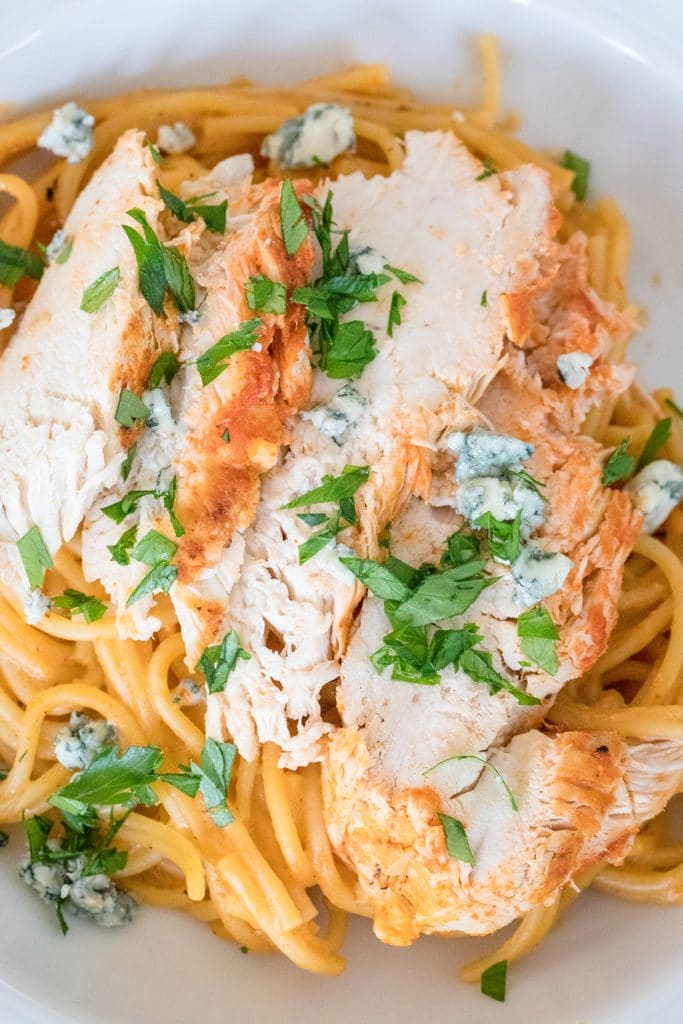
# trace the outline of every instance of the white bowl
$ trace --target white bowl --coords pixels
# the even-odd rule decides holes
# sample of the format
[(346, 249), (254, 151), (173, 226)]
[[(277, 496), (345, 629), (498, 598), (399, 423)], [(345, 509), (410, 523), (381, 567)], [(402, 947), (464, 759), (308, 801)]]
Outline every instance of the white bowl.
[[(346, 0), (342, 3), (212, 0), (94, 3), (90, 0), (24, 0), (5, 11), (0, 44), (0, 98), (28, 105), (149, 84), (173, 86), (224, 80), (240, 72), (270, 83), (285, 82), (357, 61), (388, 61), (399, 80), (426, 96), (465, 101), (476, 96), (479, 80), (475, 38), (482, 31), (496, 32), (503, 44), (506, 104), (523, 114), (523, 137), (541, 146), (574, 149), (593, 160), (593, 188), (615, 195), (631, 221), (635, 240), (630, 295), (649, 309), (649, 322), (632, 349), (650, 384), (682, 385), (679, 358), (683, 306), (683, 4), (673, 0), (481, 0), (468, 4), (444, 0)], [(17, 879), (14, 868), (22, 838), (18, 834), (0, 855), (0, 1021), (46, 1024), (60, 1021), (86, 1024), (224, 1024), (225, 1020), (341, 1024), (379, 1021), (480, 1024), (505, 1020), (507, 1024), (639, 1024), (656, 1018), (660, 1024), (680, 1022), (683, 991), (677, 938), (683, 925), (683, 908), (654, 908), (626, 904), (594, 894), (582, 897), (533, 957), (510, 967), (505, 1008), (456, 981), (458, 966), (487, 947), (487, 942), (423, 940), (409, 950), (390, 949), (375, 942), (366, 923), (354, 922), (346, 946), (349, 970), (337, 980), (310, 977), (277, 957), (244, 956), (183, 916), (146, 908), (129, 928), (105, 933), (78, 921), (63, 939), (50, 912)]]

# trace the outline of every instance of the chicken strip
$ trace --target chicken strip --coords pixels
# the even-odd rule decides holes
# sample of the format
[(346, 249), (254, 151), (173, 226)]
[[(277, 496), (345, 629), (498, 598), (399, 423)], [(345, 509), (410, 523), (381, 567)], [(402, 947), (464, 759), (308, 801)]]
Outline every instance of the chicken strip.
[(357, 526), (339, 535), (361, 552), (376, 556), (381, 530), (401, 509), (409, 493), (428, 493), (434, 444), (446, 429), (467, 428), (478, 419), (472, 406), (500, 367), (505, 334), (517, 337), (511, 311), (552, 275), (553, 236), (558, 222), (545, 172), (528, 166), (500, 176), (482, 176), (482, 165), (450, 133), (407, 133), (405, 165), (389, 177), (368, 180), (356, 173), (331, 184), (336, 229), (349, 232), (352, 267), (361, 273), (401, 270), (418, 279), (404, 284), (400, 324), (387, 324), (395, 299), (388, 283), (379, 290), (378, 301), (361, 305), (365, 326), (374, 333), (379, 352), (356, 381), (343, 384), (321, 372), (314, 373), (312, 405), (294, 431), (288, 455), (267, 479), (254, 525), (246, 534), (243, 569), (231, 597), (230, 621), (252, 658), (237, 664), (224, 697), (212, 698), (208, 728), (217, 735), (229, 732), (244, 757), (255, 758), (258, 742), (276, 741), (283, 749), (282, 763), (293, 768), (320, 757), (320, 737), (331, 728), (322, 719), (319, 700), (322, 688), (336, 678), (361, 587), (336, 558), (340, 549), (330, 542), (301, 565), (299, 547), (311, 539), (312, 528), (284, 505), (317, 486), (325, 474), (338, 477), (347, 466), (370, 467), (369, 479), (356, 493)]

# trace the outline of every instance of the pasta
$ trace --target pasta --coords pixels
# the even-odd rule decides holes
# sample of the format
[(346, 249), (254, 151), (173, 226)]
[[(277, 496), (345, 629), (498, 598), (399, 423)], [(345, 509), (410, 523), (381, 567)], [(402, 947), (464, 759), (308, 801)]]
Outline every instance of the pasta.
[[(59, 161), (28, 181), (12, 170), (14, 160), (31, 152), (50, 115), (42, 112), (0, 126), (0, 191), (8, 197), (0, 227), (3, 242), (21, 247), (48, 242), (85, 183), (123, 131), (133, 125), (154, 138), (160, 125), (182, 119), (198, 140), (191, 154), (170, 155), (159, 170), (162, 184), (172, 190), (183, 180), (201, 176), (216, 160), (245, 151), (257, 153), (262, 137), (315, 101), (333, 100), (352, 110), (358, 152), (337, 157), (330, 169), (306, 168), (305, 175), (314, 181), (358, 169), (366, 176), (389, 173), (403, 162), (402, 135), (409, 128), (452, 130), (473, 152), (504, 170), (528, 161), (547, 169), (563, 220), (561, 238), (581, 228), (589, 237), (591, 283), (601, 296), (627, 309), (625, 287), (630, 231), (614, 200), (604, 199), (590, 206), (575, 202), (572, 171), (559, 165), (554, 155), (534, 151), (515, 138), (499, 107), (501, 87), (495, 39), (483, 37), (481, 47), (485, 82), (482, 106), (455, 113), (450, 105), (422, 103), (392, 83), (383, 65), (356, 67), (276, 91), (238, 80), (223, 86), (174, 92), (144, 91), (87, 103), (96, 120), (93, 152), (77, 165)], [(345, 967), (340, 951), (348, 913), (369, 915), (370, 911), (351, 872), (335, 856), (326, 833), (318, 765), (294, 772), (278, 767), (278, 748), (266, 743), (255, 761), (236, 760), (230, 805), (236, 819), (230, 828), (217, 830), (191, 799), (165, 783), (156, 784), (159, 805), (134, 811), (121, 828), (116, 842), (129, 856), (115, 880), (144, 904), (176, 908), (207, 924), (220, 937), (255, 952), (278, 950), (305, 970), (338, 975)], [(123, 743), (160, 747), (166, 772), (199, 757), (205, 736), (198, 711), (175, 702), (172, 692), (186, 673), (182, 638), (169, 605), (160, 609), (163, 626), (155, 643), (121, 640), (111, 617), (86, 625), (50, 613), (36, 626), (28, 626), (8, 591), (0, 595), (0, 757), (11, 767), (0, 785), (0, 823), (13, 823), (48, 809), (47, 798), (68, 779), (68, 771), (54, 761), (53, 736), (71, 710), (90, 710), (114, 724)], [(642, 537), (627, 566), (618, 626), (608, 650), (584, 679), (569, 685), (548, 716), (551, 727), (611, 730), (630, 738), (683, 738), (683, 515), (679, 507), (658, 538)], [(578, 890), (593, 885), (631, 901), (683, 902), (683, 845), (667, 838), (664, 816), (643, 829), (622, 867), (596, 866), (576, 880)], [(670, 391), (659, 389), (651, 399), (636, 388), (590, 413), (583, 430), (609, 446), (630, 436), (636, 451), (643, 446), (659, 414), (669, 416)], [(525, 955), (548, 933), (578, 891), (563, 891), (552, 905), (531, 910), (499, 951), (464, 968), (464, 981), (477, 981), (489, 965)], [(85, 587), (76, 542), (59, 554), (52, 576), (55, 587)], [(22, 280), (15, 290), (0, 287), (0, 306), (26, 302), (32, 285)], [(683, 430), (675, 420), (665, 456), (683, 465)], [(625, 355), (620, 345), (610, 355), (616, 363)]]

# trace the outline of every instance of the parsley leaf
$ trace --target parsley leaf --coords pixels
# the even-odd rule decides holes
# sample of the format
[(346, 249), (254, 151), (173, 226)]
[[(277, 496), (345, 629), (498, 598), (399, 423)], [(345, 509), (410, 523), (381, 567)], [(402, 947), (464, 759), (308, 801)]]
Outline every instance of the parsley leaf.
[(478, 528), (488, 531), (488, 544), (491, 555), (499, 560), (510, 564), (516, 560), (520, 553), (521, 510), (518, 510), (514, 520), (510, 522), (496, 519), (491, 512), (486, 512), (477, 519), (474, 524)]
[(102, 306), (113, 294), (120, 280), (120, 271), (118, 265), (100, 275), (97, 279), (84, 290), (80, 307), (82, 311), (89, 313), (97, 312)]
[(403, 284), (412, 283), (423, 283), (421, 279), (411, 273), (399, 268), (386, 264), (384, 269), (393, 275)]
[(208, 197), (194, 197), (185, 201), (165, 188), (157, 181), (159, 194), (166, 207), (172, 212), (177, 219), (184, 223), (190, 223), (200, 217), (204, 219), (207, 229), (215, 233), (225, 233), (227, 206), (227, 199), (218, 204), (208, 205), (202, 205), (201, 200)]
[(407, 304), (407, 301), (402, 294), (395, 290), (392, 294), (388, 319), (387, 330), (388, 337), (393, 337), (393, 327), (401, 325), (401, 308)]
[(559, 162), (560, 166), (574, 172), (574, 178), (571, 187), (578, 201), (584, 201), (588, 187), (590, 171), (590, 162), (584, 158), (575, 153), (570, 150), (565, 150)]
[(544, 606), (537, 606), (522, 613), (517, 620), (517, 631), (521, 641), (520, 645), (523, 652), (531, 661), (538, 665), (551, 676), (555, 675), (558, 669), (558, 661), (556, 651), (556, 642), (559, 638), (559, 633), (550, 615)]
[(282, 236), (287, 255), (290, 259), (296, 254), (308, 234), (308, 228), (304, 219), (301, 207), (291, 180), (287, 179), (281, 185), (279, 211)]
[(17, 546), (30, 588), (33, 589), (42, 587), (45, 570), (53, 567), (53, 561), (37, 526), (33, 527), (17, 541)]
[(636, 466), (636, 473), (650, 463), (656, 458), (660, 448), (667, 442), (671, 434), (671, 430), (672, 422), (671, 418), (666, 418), (658, 420), (647, 440)]
[(286, 314), (286, 285), (282, 282), (274, 281), (262, 275), (250, 276), (245, 285), (245, 295), (248, 307), (254, 311), (279, 315)]
[(121, 465), (121, 476), (123, 481), (126, 482), (130, 474), (137, 449), (137, 443), (133, 443), (128, 450), (126, 456)]
[(667, 397), (664, 401), (667, 406), (681, 419), (683, 419), (683, 409), (671, 398)]
[(135, 544), (137, 531), (137, 526), (133, 526), (122, 534), (118, 541), (113, 545), (107, 545), (113, 561), (120, 565), (124, 566), (130, 564), (130, 554)]
[(143, 578), (129, 596), (126, 602), (127, 608), (145, 596), (159, 592), (168, 593), (177, 576), (177, 566), (171, 565), (166, 562), (158, 562)]
[(608, 460), (603, 470), (602, 477), (602, 485), (609, 486), (630, 478), (633, 474), (636, 462), (635, 458), (628, 453), (630, 438), (625, 438), (611, 455)]
[(136, 510), (141, 499), (144, 497), (152, 495), (158, 497), (157, 493), (154, 489), (148, 490), (133, 490), (128, 492), (120, 501), (101, 508), (102, 513), (118, 524), (122, 523), (125, 518)]
[(129, 428), (133, 427), (136, 421), (144, 421), (150, 416), (150, 410), (139, 397), (129, 390), (125, 388), (121, 391), (115, 414), (115, 420), (123, 426)]
[(155, 496), (161, 499), (169, 517), (175, 536), (180, 537), (184, 536), (185, 530), (175, 513), (174, 508), (177, 491), (177, 476), (174, 476), (165, 491), (156, 490)]
[(503, 786), (506, 792), (512, 808), (516, 813), (519, 809), (518, 803), (515, 796), (500, 771), (490, 762), (478, 755), (474, 754), (461, 754), (442, 759), (423, 771), (422, 775), (426, 777), (444, 765), (455, 761), (472, 760), (480, 763), (482, 767), (491, 771), (496, 776)]
[(335, 539), (337, 535), (349, 525), (344, 518), (338, 513), (331, 517), (323, 516), (324, 525), (298, 546), (299, 564), (304, 564)]
[(165, 279), (177, 307), (182, 312), (194, 311), (196, 304), (195, 285), (185, 258), (178, 248), (172, 245), (162, 246), (162, 257)]
[(497, 169), (488, 157), (483, 160), (483, 169), (481, 173), (475, 177), (475, 181), (481, 181), (497, 173)]
[(548, 500), (541, 491), (546, 485), (532, 476), (527, 470), (516, 470), (506, 469), (506, 475), (511, 478), (514, 478), (519, 480), (532, 490), (545, 502)]
[(150, 529), (138, 542), (132, 552), (133, 559), (154, 567), (159, 562), (170, 560), (177, 551), (177, 545), (155, 529)]
[(539, 699), (523, 692), (512, 684), (492, 667), (492, 655), (488, 651), (466, 650), (460, 658), (459, 666), (473, 681), (486, 683), (491, 694), (496, 694), (502, 690), (511, 694), (520, 704), (529, 706), (540, 704)]
[(384, 600), (393, 601), (406, 601), (410, 596), (410, 590), (387, 566), (367, 559), (348, 557), (341, 557), (340, 562), (375, 595)]
[(263, 322), (261, 318), (255, 318), (241, 323), (235, 331), (225, 335), (217, 342), (203, 353), (197, 360), (197, 367), (204, 387), (218, 377), (227, 367), (230, 357), (237, 352), (251, 350), (258, 338), (258, 332)]
[(331, 379), (358, 378), (363, 370), (377, 355), (376, 338), (372, 331), (366, 328), (362, 321), (355, 320), (338, 324), (328, 337), (320, 336), (320, 366)]
[(495, 582), (496, 578), (483, 576), (484, 560), (473, 560), (462, 565), (428, 576), (396, 611), (395, 616), (397, 621), (410, 622), (414, 625), (426, 625), (462, 614), (469, 608), (483, 590)]
[(195, 285), (185, 258), (174, 245), (162, 245), (149, 223), (143, 211), (138, 208), (133, 208), (126, 213), (142, 227), (142, 235), (130, 225), (123, 225), (123, 229), (132, 245), (138, 266), (139, 289), (157, 316), (164, 316), (164, 303), (167, 291), (170, 291), (177, 307), (182, 313), (195, 309)]
[(40, 258), (24, 249), (10, 245), (0, 240), (0, 284), (11, 288), (24, 276), (28, 276), (39, 281), (44, 271), (44, 263)]
[(356, 492), (369, 478), (370, 468), (366, 466), (360, 466), (346, 465), (339, 476), (335, 477), (328, 474), (323, 475), (321, 484), (312, 490), (303, 494), (284, 505), (282, 509), (289, 509), (331, 501), (337, 501), (354, 496)]
[(252, 656), (240, 646), (238, 634), (233, 630), (224, 636), (221, 644), (207, 646), (202, 653), (196, 668), (203, 673), (206, 679), (208, 693), (210, 694), (224, 691), (228, 678), (235, 667), (238, 659), (249, 660)]
[(105, 603), (91, 595), (87, 595), (75, 589), (67, 588), (62, 595), (54, 598), (52, 602), (54, 606), (68, 611), (70, 615), (77, 614), (82, 614), (86, 623), (92, 623), (102, 618), (108, 608)]
[(148, 386), (150, 390), (158, 388), (163, 380), (170, 384), (174, 377), (180, 369), (180, 363), (175, 353), (169, 351), (165, 351), (156, 359), (150, 371)]
[(481, 977), (481, 993), (497, 1001), (501, 1002), (505, 1001), (506, 992), (507, 960), (502, 960), (492, 965), (483, 971)]
[(488, 305), (487, 292), (486, 288), (482, 293), (480, 301), (480, 306), (486, 308)]
[(227, 804), (227, 797), (230, 786), (232, 771), (237, 751), (234, 744), (218, 742), (208, 737), (202, 749), (199, 766), (191, 761), (189, 766), (181, 766), (181, 770), (198, 782), (198, 789), (203, 797), (208, 813), (218, 828), (231, 824), (234, 818)]
[(461, 658), (465, 651), (474, 647), (482, 638), (476, 625), (472, 623), (466, 623), (462, 629), (435, 630), (430, 643), (428, 657), (438, 672), (450, 665), (458, 666)]
[(475, 863), (474, 856), (468, 841), (465, 829), (462, 822), (446, 814), (439, 812), (437, 814), (443, 830), (447, 851), (450, 857), (461, 861), (471, 866)]

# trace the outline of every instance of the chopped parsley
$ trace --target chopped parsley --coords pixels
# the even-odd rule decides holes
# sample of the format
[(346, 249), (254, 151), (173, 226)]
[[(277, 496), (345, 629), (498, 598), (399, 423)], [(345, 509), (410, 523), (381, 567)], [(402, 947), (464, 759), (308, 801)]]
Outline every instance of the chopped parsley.
[(229, 677), (236, 665), (238, 659), (249, 660), (251, 655), (240, 646), (238, 634), (232, 630), (224, 636), (221, 644), (210, 645), (205, 648), (197, 664), (196, 669), (204, 674), (209, 694), (223, 692)]
[(154, 565), (130, 594), (126, 602), (126, 607), (129, 607), (145, 596), (161, 592), (168, 593), (177, 577), (177, 566), (162, 561)]
[(195, 309), (195, 285), (184, 257), (177, 248), (171, 245), (166, 246), (161, 243), (142, 210), (134, 207), (126, 213), (142, 227), (142, 235), (130, 225), (123, 225), (123, 229), (133, 248), (138, 266), (139, 289), (157, 316), (164, 316), (164, 304), (167, 292), (171, 293), (177, 307), (182, 313)]
[(283, 507), (287, 509), (328, 502), (338, 502), (338, 510), (329, 516), (323, 513), (306, 513), (298, 515), (307, 525), (321, 527), (299, 546), (299, 561), (302, 565), (333, 540), (341, 531), (356, 523), (356, 512), (353, 497), (358, 489), (366, 482), (369, 476), (369, 467), (359, 467), (347, 465), (339, 476), (324, 475), (320, 486), (294, 499)]
[(490, 770), (500, 781), (506, 792), (512, 808), (516, 812), (520, 809), (514, 794), (501, 773), (496, 767), (484, 758), (475, 754), (462, 754), (445, 758), (434, 764), (421, 773), (425, 777), (442, 767), (443, 765), (457, 761), (475, 761), (481, 764), (483, 768)]
[(471, 866), (475, 863), (474, 856), (468, 841), (465, 829), (461, 821), (439, 811), (437, 814), (443, 830), (448, 855)]
[(402, 284), (413, 283), (422, 283), (421, 279), (409, 272), (386, 263), (384, 269), (397, 278)]
[(283, 508), (290, 509), (320, 503), (340, 500), (352, 497), (363, 483), (368, 480), (370, 469), (367, 465), (363, 467), (347, 465), (339, 476), (335, 477), (328, 474), (323, 476), (321, 484), (312, 490), (305, 493), (287, 503)]
[(486, 289), (482, 292), (480, 302), (480, 306), (485, 308), (488, 306), (487, 291)]
[(499, 1002), (505, 1002), (506, 990), (507, 960), (502, 960), (492, 965), (482, 972), (480, 986), (481, 984), (481, 993)]
[(665, 404), (671, 408), (678, 418), (683, 419), (683, 409), (671, 398), (667, 397), (665, 400)]
[(252, 350), (258, 339), (258, 333), (263, 322), (261, 318), (255, 318), (250, 320), (242, 322), (236, 330), (225, 335), (198, 358), (196, 362), (203, 386), (206, 386), (218, 377), (227, 367), (229, 360), (236, 352)]
[(165, 351), (156, 359), (150, 371), (148, 386), (150, 390), (158, 388), (164, 379), (169, 385), (179, 370), (181, 365), (175, 353), (169, 351)]
[(556, 643), (559, 639), (559, 633), (547, 609), (543, 606), (537, 606), (522, 613), (517, 620), (517, 631), (521, 641), (520, 647), (526, 656), (551, 676), (555, 675), (558, 669), (558, 662), (556, 650)]
[(475, 176), (475, 181), (481, 181), (497, 173), (497, 169), (488, 157), (485, 157), (482, 163), (483, 168), (479, 175)]
[(221, 436), (222, 440), (226, 443), (230, 443), (230, 434), (228, 429), (227, 428), (222, 432)]
[(661, 447), (665, 445), (671, 434), (671, 430), (672, 422), (671, 418), (664, 418), (657, 422), (647, 440), (636, 466), (636, 472), (637, 472), (652, 462), (656, 458)]
[(137, 443), (134, 443), (128, 450), (124, 460), (121, 465), (121, 476), (123, 481), (126, 482), (130, 474), (137, 449)]
[(393, 337), (393, 327), (401, 325), (401, 308), (406, 305), (407, 301), (403, 295), (395, 289), (392, 294), (388, 319), (387, 330), (388, 337)]
[(287, 255), (290, 259), (296, 254), (308, 234), (308, 230), (298, 198), (291, 180), (287, 179), (281, 185), (279, 209), (282, 237)]
[(22, 248), (12, 246), (0, 240), (0, 284), (11, 288), (24, 276), (28, 276), (39, 281), (44, 271), (44, 263), (39, 257)]
[(630, 438), (625, 438), (610, 456), (603, 470), (602, 477), (602, 484), (605, 486), (611, 486), (616, 483), (629, 479), (634, 473), (636, 462), (635, 458), (628, 452)]
[(215, 825), (220, 828), (232, 824), (234, 817), (226, 803), (230, 786), (232, 772), (237, 750), (235, 744), (220, 742), (207, 738), (202, 748), (199, 766), (191, 761), (189, 766), (180, 766), (180, 770), (185, 774), (188, 780), (196, 781), (198, 789), (204, 800), (207, 810)]
[(590, 162), (584, 158), (570, 150), (565, 150), (559, 162), (559, 165), (575, 173), (571, 187), (578, 201), (584, 201), (588, 189), (590, 170)]
[(141, 398), (129, 390), (125, 388), (121, 391), (115, 414), (115, 419), (118, 423), (127, 428), (132, 428), (136, 421), (144, 421), (150, 416), (150, 411)]
[(126, 517), (136, 511), (140, 502), (144, 497), (151, 496), (156, 499), (161, 500), (167, 512), (176, 536), (183, 536), (185, 531), (174, 512), (174, 506), (177, 489), (177, 477), (174, 476), (167, 488), (163, 489), (157, 486), (153, 489), (131, 490), (119, 501), (103, 507), (101, 512), (118, 524), (122, 523)]
[(136, 542), (137, 526), (133, 526), (122, 534), (118, 541), (113, 545), (107, 545), (113, 561), (120, 565), (124, 566), (130, 564), (130, 559), (132, 550)]
[(211, 198), (212, 194), (190, 198), (184, 201), (165, 188), (157, 181), (159, 194), (165, 205), (177, 219), (184, 223), (191, 223), (199, 217), (203, 218), (207, 228), (211, 232), (221, 234), (225, 232), (228, 201), (224, 199), (221, 203), (208, 205), (202, 202), (207, 199)]
[(177, 551), (177, 545), (155, 529), (150, 529), (135, 546), (132, 552), (132, 557), (136, 560), (148, 565), (153, 566), (162, 561), (169, 561)]
[(245, 296), (249, 309), (257, 312), (278, 315), (286, 313), (286, 285), (282, 282), (274, 281), (262, 275), (250, 276), (245, 284)]
[(514, 470), (507, 468), (505, 475), (519, 480), (532, 490), (546, 503), (547, 499), (543, 494), (541, 489), (544, 489), (546, 485), (532, 476), (527, 470)]
[(17, 541), (17, 546), (30, 588), (33, 589), (42, 587), (44, 579), (45, 570), (53, 567), (53, 561), (37, 526), (33, 527)]
[(513, 521), (502, 521), (495, 518), (492, 513), (487, 511), (476, 520), (474, 524), (479, 529), (486, 530), (489, 550), (492, 556), (500, 561), (506, 562), (510, 564), (518, 558), (521, 548), (520, 540), (521, 518), (522, 513), (519, 509)]
[(65, 610), (71, 616), (78, 614), (82, 614), (86, 623), (96, 622), (106, 614), (107, 607), (105, 603), (91, 595), (87, 595), (75, 589), (67, 588), (62, 595), (53, 598), (52, 602), (55, 607)]
[(97, 279), (84, 290), (80, 306), (81, 310), (88, 313), (96, 313), (113, 294), (120, 281), (120, 271), (118, 265), (100, 275)]

